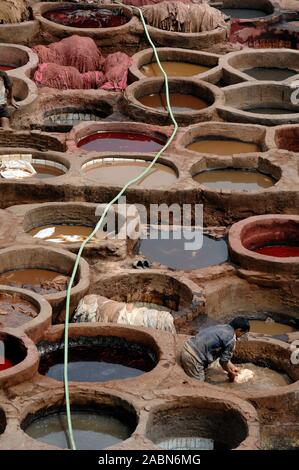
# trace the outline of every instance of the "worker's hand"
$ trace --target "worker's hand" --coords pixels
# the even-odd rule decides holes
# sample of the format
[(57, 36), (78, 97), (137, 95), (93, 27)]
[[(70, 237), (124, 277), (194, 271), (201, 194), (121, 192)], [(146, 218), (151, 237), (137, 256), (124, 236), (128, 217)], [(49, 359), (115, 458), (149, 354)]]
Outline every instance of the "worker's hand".
[(239, 368), (238, 368), (232, 364), (231, 364), (229, 368), (229, 372), (230, 372), (237, 375), (239, 372)]
[(12, 99), (11, 101), (11, 105), (16, 109), (19, 109), (19, 104), (14, 100), (16, 99)]
[(230, 382), (234, 382), (235, 379), (238, 374), (238, 372), (234, 372), (230, 371), (228, 373), (228, 377)]

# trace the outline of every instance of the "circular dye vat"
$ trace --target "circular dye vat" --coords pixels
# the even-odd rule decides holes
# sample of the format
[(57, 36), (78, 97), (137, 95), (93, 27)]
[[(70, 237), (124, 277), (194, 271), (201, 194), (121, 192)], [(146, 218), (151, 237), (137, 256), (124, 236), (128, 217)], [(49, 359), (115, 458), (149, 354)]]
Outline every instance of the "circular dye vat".
[[(106, 337), (81, 337), (76, 341), (70, 339), (69, 350), (69, 354), (68, 373), (70, 381), (87, 382), (103, 382), (113, 380), (119, 380), (136, 377), (152, 370), (155, 366), (157, 362), (155, 354), (147, 347), (137, 343), (131, 343), (122, 338)], [(38, 349), (41, 353), (41, 358), (39, 372), (49, 377), (60, 381), (64, 380), (64, 344), (44, 345), (42, 342)]]
[(208, 188), (217, 190), (226, 189), (237, 191), (252, 191), (269, 188), (277, 182), (269, 176), (254, 170), (238, 169), (212, 169), (203, 171), (194, 176), (193, 179), (198, 183), (202, 184)]
[[(161, 65), (168, 76), (191, 76), (201, 74), (206, 72), (212, 68), (198, 64), (191, 63), (179, 61), (161, 61)], [(157, 63), (153, 62), (142, 66), (139, 71), (147, 77), (159, 77), (163, 76), (163, 75)]]
[(250, 320), (250, 332), (252, 333), (256, 333), (274, 336), (278, 336), (297, 331), (296, 328), (295, 328), (290, 325), (274, 321), (256, 320)]
[(98, 133), (85, 137), (78, 142), (77, 146), (87, 151), (110, 152), (142, 152), (147, 153), (152, 152), (156, 152), (162, 148), (164, 144), (163, 140), (145, 134), (118, 132), (98, 132)]
[(254, 373), (254, 377), (247, 382), (243, 383), (229, 382), (227, 375), (220, 366), (207, 369), (206, 374), (206, 381), (211, 384), (223, 387), (227, 389), (239, 391), (239, 390), (243, 390), (247, 392), (263, 392), (275, 387), (285, 386), (291, 384), (292, 381), (288, 375), (268, 368), (259, 366), (252, 363), (242, 363), (242, 365), (236, 365), (241, 369), (249, 369)]
[[(107, 414), (94, 411), (76, 411), (76, 409), (72, 409), (72, 423), (75, 443), (78, 450), (100, 450), (120, 442), (128, 438), (132, 434), (132, 429), (126, 424), (111, 414)], [(67, 418), (65, 412), (54, 412), (45, 416), (35, 419), (24, 429), (27, 435), (44, 443), (62, 448), (70, 448), (70, 444), (68, 434)]]
[(239, 8), (218, 8), (220, 9), (222, 13), (233, 18), (246, 19), (258, 18), (263, 17), (268, 15), (265, 11), (257, 9)]
[[(48, 225), (44, 226), (40, 226), (30, 230), (28, 233), (29, 234), (36, 238), (55, 243), (70, 243), (83, 242), (91, 234), (94, 229), (94, 227), (83, 226), (79, 225)], [(103, 231), (98, 231), (96, 236), (92, 238), (91, 242), (97, 239), (102, 239), (108, 235)]]
[(69, 279), (69, 277), (65, 276), (58, 272), (42, 269), (20, 269), (22, 270), (10, 271), (0, 274), (0, 284), (7, 285), (14, 287), (27, 289), (40, 294), (47, 294), (54, 293), (66, 290)]
[(57, 167), (52, 166), (48, 165), (37, 164), (33, 164), (33, 166), (36, 172), (38, 172), (34, 176), (39, 179), (45, 179), (45, 178), (61, 176), (65, 174), (65, 171)]
[(254, 68), (243, 70), (243, 72), (254, 78), (258, 80), (282, 81), (295, 75), (299, 73), (297, 71), (285, 68), (286, 69), (280, 68), (275, 68), (257, 67), (255, 68)]
[[(197, 110), (201, 110), (206, 108), (210, 105), (206, 101), (196, 96), (184, 94), (176, 93), (170, 93), (170, 101), (173, 112), (180, 113), (184, 113)], [(166, 98), (165, 94), (152, 94), (138, 98), (138, 101), (145, 106), (156, 109), (160, 111), (166, 111), (167, 109)]]
[(34, 305), (30, 302), (26, 300), (20, 295), (16, 293), (12, 293), (2, 292), (0, 295), (0, 326), (9, 327), (15, 328), (23, 325), (37, 316), (39, 312)]
[(255, 143), (244, 142), (236, 139), (226, 139), (220, 136), (214, 136), (210, 138), (199, 139), (192, 143), (187, 146), (186, 148), (191, 151), (202, 153), (206, 153), (220, 155), (229, 155), (241, 153), (245, 153), (258, 152), (262, 151), (261, 147)]
[(295, 109), (278, 108), (268, 107), (257, 107), (255, 108), (248, 108), (243, 110), (250, 113), (262, 114), (275, 115), (281, 115), (297, 113), (298, 111)]
[(9, 369), (23, 361), (25, 359), (27, 352), (25, 347), (21, 340), (9, 334), (4, 333), (0, 333), (1, 348), (0, 349), (1, 353), (0, 354), (0, 376), (2, 371)]
[(268, 256), (281, 257), (281, 258), (288, 257), (299, 257), (299, 245), (285, 244), (271, 244), (256, 248), (250, 251), (254, 251), (257, 253)]
[[(198, 269), (222, 263), (228, 260), (228, 250), (226, 241), (223, 239), (216, 240), (201, 233), (200, 231), (193, 231), (184, 229), (184, 232), (178, 230), (172, 231), (169, 235), (169, 239), (162, 239), (162, 233), (165, 237), (166, 233), (152, 228), (151, 233), (148, 232), (147, 238), (141, 240), (139, 250), (146, 258), (153, 262), (157, 262), (172, 269), (181, 269), (185, 270), (194, 269)], [(191, 250), (187, 248), (190, 243), (194, 245)], [(200, 248), (195, 247), (202, 242), (204, 242)]]
[(87, 8), (81, 8), (77, 6), (72, 6), (65, 8), (60, 8), (43, 13), (44, 18), (61, 25), (76, 28), (109, 28), (122, 26), (129, 21), (129, 17), (126, 16), (119, 11), (102, 8), (88, 6)]
[[(96, 179), (98, 183), (112, 185), (123, 186), (130, 180), (138, 176), (149, 166), (149, 162), (140, 160), (120, 159), (121, 158), (111, 161), (99, 160), (95, 160), (93, 164), (87, 166), (83, 165), (82, 169), (89, 176)], [(143, 188), (150, 188), (167, 187), (174, 183), (177, 179), (176, 172), (171, 168), (163, 164), (157, 163), (149, 172), (148, 174), (137, 183), (134, 185)]]

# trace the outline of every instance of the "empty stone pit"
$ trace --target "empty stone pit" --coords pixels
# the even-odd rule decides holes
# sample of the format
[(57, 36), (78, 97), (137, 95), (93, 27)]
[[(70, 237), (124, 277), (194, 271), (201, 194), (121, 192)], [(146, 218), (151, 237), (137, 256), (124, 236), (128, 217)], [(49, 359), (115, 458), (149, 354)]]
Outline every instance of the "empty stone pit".
[(246, 0), (224, 0), (218, 3), (222, 4), (219, 8), (223, 13), (231, 18), (236, 19), (243, 20), (247, 22), (254, 21), (260, 19), (265, 19), (265, 17), (270, 17), (274, 14), (275, 8), (273, 2), (268, 0), (252, 0), (254, 1)]
[(1, 43), (0, 46), (0, 71), (6, 71), (6, 72), (18, 70), (16, 71), (20, 72), (21, 67), (23, 72), (28, 71), (36, 67), (38, 63), (38, 59), (35, 53), (30, 49), (24, 46), (17, 45), (13, 44), (5, 44)]
[(103, 121), (112, 114), (113, 110), (112, 106), (102, 100), (97, 106), (93, 107), (84, 106), (80, 107), (70, 107), (68, 106), (60, 108), (55, 108), (45, 112), (44, 115), (43, 129), (49, 132), (68, 132), (75, 126), (82, 122), (97, 121)]
[[(241, 445), (246, 446), (246, 441), (248, 434), (250, 425), (247, 420), (246, 415), (240, 407), (232, 403), (211, 398), (205, 397), (193, 397), (187, 396), (184, 400), (180, 399), (170, 401), (150, 411), (146, 429), (146, 436), (159, 447), (168, 451), (175, 450), (225, 450), (234, 449)], [(226, 432), (229, 426), (230, 433)]]

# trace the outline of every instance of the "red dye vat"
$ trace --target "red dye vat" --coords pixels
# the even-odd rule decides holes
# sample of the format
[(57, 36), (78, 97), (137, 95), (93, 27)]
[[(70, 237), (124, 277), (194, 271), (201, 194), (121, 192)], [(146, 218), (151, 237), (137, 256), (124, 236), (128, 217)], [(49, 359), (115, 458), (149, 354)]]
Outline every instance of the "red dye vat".
[(79, 9), (77, 6), (64, 9), (57, 9), (46, 12), (43, 16), (49, 20), (62, 25), (77, 28), (101, 28), (118, 27), (128, 22), (129, 18), (124, 15), (113, 10), (94, 8)]
[(266, 246), (258, 248), (254, 250), (257, 253), (268, 256), (283, 257), (299, 257), (299, 246), (283, 245), (273, 245), (269, 246)]
[(80, 140), (77, 145), (87, 151), (108, 152), (137, 152), (141, 153), (151, 152), (155, 152), (161, 149), (164, 144), (162, 140), (148, 135), (135, 133), (109, 132), (100, 132), (89, 136), (88, 136)]
[(10, 368), (14, 366), (14, 365), (10, 360), (6, 359), (2, 356), (0, 356), (0, 372)]
[(4, 65), (2, 65), (0, 64), (0, 71), (7, 71), (12, 70), (17, 67), (14, 66)]

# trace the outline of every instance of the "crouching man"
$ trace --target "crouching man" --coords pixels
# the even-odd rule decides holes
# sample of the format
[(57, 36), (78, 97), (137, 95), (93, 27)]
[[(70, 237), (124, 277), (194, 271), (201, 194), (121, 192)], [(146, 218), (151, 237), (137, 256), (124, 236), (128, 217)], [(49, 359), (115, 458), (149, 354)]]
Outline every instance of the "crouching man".
[(13, 97), (12, 90), (13, 81), (4, 71), (0, 71), (0, 122), (1, 128), (6, 129), (10, 128), (10, 115), (8, 107), (10, 105), (17, 109), (18, 106)]
[(240, 370), (232, 364), (231, 360), (235, 347), (236, 341), (250, 330), (250, 325), (248, 319), (241, 317), (237, 317), (228, 324), (211, 326), (202, 330), (196, 335), (187, 340), (184, 345), (181, 356), (181, 363), (186, 373), (190, 376), (201, 381), (205, 381), (205, 369), (213, 362), (219, 358), (221, 367), (227, 372), (230, 380), (233, 381)]

